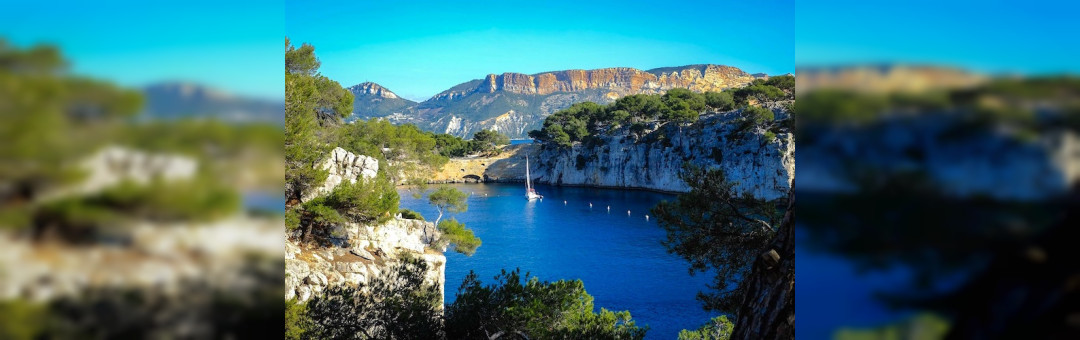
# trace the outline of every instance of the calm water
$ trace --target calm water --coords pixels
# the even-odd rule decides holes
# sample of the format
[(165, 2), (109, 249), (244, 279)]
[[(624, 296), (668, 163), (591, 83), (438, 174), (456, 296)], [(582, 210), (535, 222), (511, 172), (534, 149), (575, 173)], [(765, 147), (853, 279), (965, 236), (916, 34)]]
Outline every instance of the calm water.
[[(537, 190), (545, 197), (543, 201), (525, 201), (523, 184), (459, 184), (454, 187), (470, 194), (468, 212), (457, 214), (456, 218), (474, 231), (483, 243), (471, 258), (449, 251), (446, 275), (447, 303), (453, 302), (457, 289), (469, 270), (475, 270), (485, 284), (493, 282), (493, 278), (500, 270), (518, 267), (546, 281), (565, 279), (582, 279), (588, 293), (595, 297), (595, 306), (615, 310), (629, 310), (637, 323), (649, 325), (648, 339), (674, 339), (680, 329), (695, 329), (710, 318), (695, 298), (696, 292), (706, 289), (710, 274), (688, 275), (686, 261), (666, 252), (660, 241), (666, 236), (653, 218), (646, 222), (645, 216), (650, 208), (660, 201), (674, 196), (651, 192), (565, 187), (538, 186)], [(408, 192), (401, 192), (401, 207), (421, 212), (429, 220), (434, 220), (438, 212), (423, 199), (414, 199)]]
[(524, 144), (533, 143), (534, 140), (530, 139), (513, 139), (512, 141), (511, 139), (510, 145)]

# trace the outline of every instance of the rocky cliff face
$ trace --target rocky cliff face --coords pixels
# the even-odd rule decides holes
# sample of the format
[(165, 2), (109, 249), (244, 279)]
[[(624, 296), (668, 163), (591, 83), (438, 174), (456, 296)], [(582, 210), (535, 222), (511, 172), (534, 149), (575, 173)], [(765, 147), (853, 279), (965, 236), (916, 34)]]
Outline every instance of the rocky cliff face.
[(442, 252), (430, 248), (430, 240), (437, 237), (434, 225), (430, 222), (398, 218), (377, 226), (369, 226), (352, 223), (343, 224), (339, 233), (340, 237), (333, 241), (339, 246), (329, 247), (313, 247), (290, 241), (286, 242), (286, 293), (285, 298), (305, 301), (329, 286), (346, 284), (355, 285), (367, 282), (389, 268), (404, 256), (411, 256), (422, 259), (428, 264), (427, 282), (444, 289), (446, 259)]
[(608, 68), (589, 70), (568, 70), (542, 73), (531, 75), (516, 73), (488, 74), (474, 91), (484, 93), (494, 93), (498, 91), (529, 94), (549, 94), (557, 92), (573, 92), (591, 89), (608, 89), (620, 95), (647, 93), (657, 93), (675, 88), (686, 88), (696, 92), (717, 91), (730, 87), (743, 85), (753, 81), (755, 77), (735, 67), (716, 65), (691, 65), (682, 67), (664, 68), (645, 71), (632, 68)]
[(371, 82), (365, 82), (346, 88), (355, 95), (362, 94), (367, 95), (371, 95), (383, 98), (394, 99), (399, 98), (396, 94), (378, 84)]
[[(783, 197), (792, 186), (795, 165), (793, 136), (789, 133), (779, 133), (770, 141), (761, 130), (738, 131), (739, 112), (705, 114), (696, 124), (680, 128), (671, 124), (659, 127), (654, 126), (641, 137), (636, 137), (624, 130), (617, 131), (595, 146), (577, 145), (570, 149), (562, 149), (536, 144), (523, 144), (505, 147), (500, 155), (492, 157), (453, 159), (440, 171), (434, 173), (430, 181), (436, 183), (487, 182), (522, 182), (525, 178), (525, 156), (530, 157), (532, 179), (540, 183), (622, 188), (634, 188), (674, 192), (686, 192), (690, 188), (678, 177), (684, 162), (707, 168), (724, 169), (729, 179), (740, 184), (736, 187), (759, 198), (772, 199)], [(777, 112), (777, 118), (783, 118), (787, 113)]]
[[(441, 250), (434, 249), (432, 243), (440, 237), (433, 223), (416, 220), (403, 219), (398, 216), (384, 224), (372, 226), (349, 222), (339, 226), (331, 238), (331, 248), (302, 244), (288, 237), (286, 244), (286, 299), (295, 298), (304, 302), (330, 285), (365, 283), (381, 273), (405, 256), (421, 258), (428, 264), (427, 281), (443, 289), (446, 258)], [(352, 182), (375, 177), (378, 172), (378, 161), (371, 157), (353, 154), (339, 147), (333, 150), (321, 167), (329, 171), (329, 176), (321, 186), (312, 190), (313, 194), (304, 197), (305, 201), (330, 192), (338, 185), (346, 181)]]
[(353, 108), (358, 117), (384, 117), (395, 123), (411, 123), (430, 131), (467, 137), (483, 129), (495, 129), (514, 138), (524, 138), (529, 130), (539, 128), (544, 118), (557, 111), (579, 102), (590, 101), (607, 104), (620, 97), (633, 94), (662, 93), (674, 88), (687, 88), (695, 92), (715, 91), (742, 86), (758, 78), (768, 78), (763, 74), (752, 75), (734, 67), (704, 64), (653, 69), (645, 71), (632, 68), (608, 68), (589, 70), (568, 70), (530, 74), (514, 73), (490, 74), (485, 77), (460, 84), (438, 94), (426, 101), (410, 106), (395, 106), (390, 110), (386, 101), (367, 93), (362, 84), (350, 88), (358, 98)]
[[(738, 116), (737, 111), (703, 116), (697, 123), (681, 128), (668, 124), (637, 140), (625, 132), (603, 137), (603, 142), (596, 146), (575, 145), (571, 150), (546, 147), (530, 158), (538, 163), (533, 175), (540, 183), (647, 189), (685, 193), (689, 188), (678, 176), (684, 162), (707, 168), (722, 168), (730, 181), (738, 182), (737, 188), (756, 197), (770, 200), (784, 197), (791, 187), (794, 176), (794, 141), (791, 133), (780, 133), (771, 141), (760, 131), (738, 132), (738, 124), (732, 123)], [(785, 114), (778, 112), (778, 118)]]

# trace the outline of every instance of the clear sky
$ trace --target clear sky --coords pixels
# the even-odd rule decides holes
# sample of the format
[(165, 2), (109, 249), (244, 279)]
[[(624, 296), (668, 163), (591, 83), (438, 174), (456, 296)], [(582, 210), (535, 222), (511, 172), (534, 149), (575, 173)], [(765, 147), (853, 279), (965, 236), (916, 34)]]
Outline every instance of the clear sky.
[(794, 71), (794, 1), (712, 1), (690, 2), (646, 1), (411, 1), (406, 4), (388, 1), (300, 1), (286, 0), (285, 31), (294, 44), (312, 42), (322, 63), (322, 73), (347, 87), (365, 81), (376, 82), (409, 99), (423, 100), (454, 85), (494, 73), (510, 72), (531, 73), (569, 69), (588, 69), (608, 67), (632, 67), (642, 69), (704, 63), (732, 65), (752, 73), (782, 74)]
[(796, 62), (798, 66), (878, 62), (920, 63), (959, 67), (981, 72), (1000, 73), (1039, 74), (1068, 72), (1075, 74), (1080, 70), (1080, 1), (962, 1), (918, 0), (885, 4), (873, 1), (811, 1), (799, 1), (796, 22)]
[(283, 65), (284, 5), (279, 2), (210, 1), (202, 0), (175, 2), (153, 1), (45, 1), (7, 0), (0, 10), (0, 36), (16, 46), (24, 47), (43, 42), (58, 45), (70, 62), (75, 73), (106, 79), (128, 86), (142, 86), (154, 82), (178, 80), (199, 83), (237, 94), (282, 100), (284, 86)]

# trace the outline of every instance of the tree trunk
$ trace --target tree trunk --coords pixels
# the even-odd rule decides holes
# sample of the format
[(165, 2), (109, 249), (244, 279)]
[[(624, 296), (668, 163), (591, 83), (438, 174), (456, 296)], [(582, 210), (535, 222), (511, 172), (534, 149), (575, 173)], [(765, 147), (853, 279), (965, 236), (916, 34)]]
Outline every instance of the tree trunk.
[(737, 318), (731, 339), (794, 339), (794, 249), (793, 222), (794, 193), (788, 195), (787, 211), (769, 248), (759, 256), (753, 265), (752, 270), (743, 284), (746, 291), (737, 314)]

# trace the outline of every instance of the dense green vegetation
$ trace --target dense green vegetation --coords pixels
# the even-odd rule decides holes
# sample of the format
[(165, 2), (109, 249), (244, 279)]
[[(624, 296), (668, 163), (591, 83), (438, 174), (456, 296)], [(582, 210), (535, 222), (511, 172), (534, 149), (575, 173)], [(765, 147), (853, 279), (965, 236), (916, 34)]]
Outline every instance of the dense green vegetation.
[(439, 294), (438, 287), (424, 282), (426, 262), (407, 258), (389, 272), (357, 287), (333, 286), (303, 304), (291, 303), (286, 309), (285, 339), (390, 339), (480, 339), (525, 337), (531, 339), (642, 339), (648, 328), (636, 326), (628, 311), (614, 312), (602, 308), (596, 313), (592, 297), (585, 290), (581, 280), (569, 281), (543, 282), (517, 270), (497, 275), (495, 284), (483, 285), (475, 273), (470, 273), (459, 288), (455, 302), (445, 306), (444, 312), (438, 309)]
[[(542, 129), (529, 131), (529, 137), (563, 147), (568, 147), (576, 143), (586, 143), (600, 135), (622, 126), (629, 126), (631, 131), (640, 132), (645, 129), (646, 123), (663, 124), (668, 123), (685, 124), (697, 121), (701, 113), (708, 110), (719, 111), (728, 111), (743, 108), (756, 115), (761, 116), (757, 111), (768, 110), (752, 104), (751, 100), (760, 103), (791, 99), (794, 95), (794, 79), (791, 75), (773, 77), (768, 80), (756, 80), (751, 84), (741, 88), (717, 92), (695, 93), (686, 89), (672, 89), (663, 94), (644, 94), (625, 96), (608, 105), (601, 105), (591, 102), (578, 103), (555, 113), (545, 119)], [(756, 118), (752, 119), (760, 124), (763, 120)], [(768, 115), (770, 122), (772, 118), (771, 110)]]
[(593, 298), (585, 290), (581, 280), (546, 282), (526, 274), (522, 277), (520, 270), (504, 271), (495, 277), (496, 283), (484, 286), (473, 271), (468, 274), (457, 293), (455, 302), (447, 306), (445, 314), (448, 339), (483, 339), (496, 338), (496, 334), (519, 334), (531, 339), (642, 339), (648, 328), (637, 326), (628, 311), (614, 312), (601, 308), (599, 313), (594, 312)]
[(436, 149), (440, 155), (447, 157), (463, 157), (472, 154), (485, 153), (489, 154), (494, 153), (498, 153), (498, 146), (510, 144), (509, 137), (496, 131), (490, 130), (482, 130), (474, 134), (473, 139), (467, 140), (448, 134), (440, 134), (430, 133), (436, 141)]
[(729, 340), (734, 326), (725, 314), (712, 319), (707, 323), (701, 327), (695, 330), (682, 330), (678, 335), (678, 340)]

